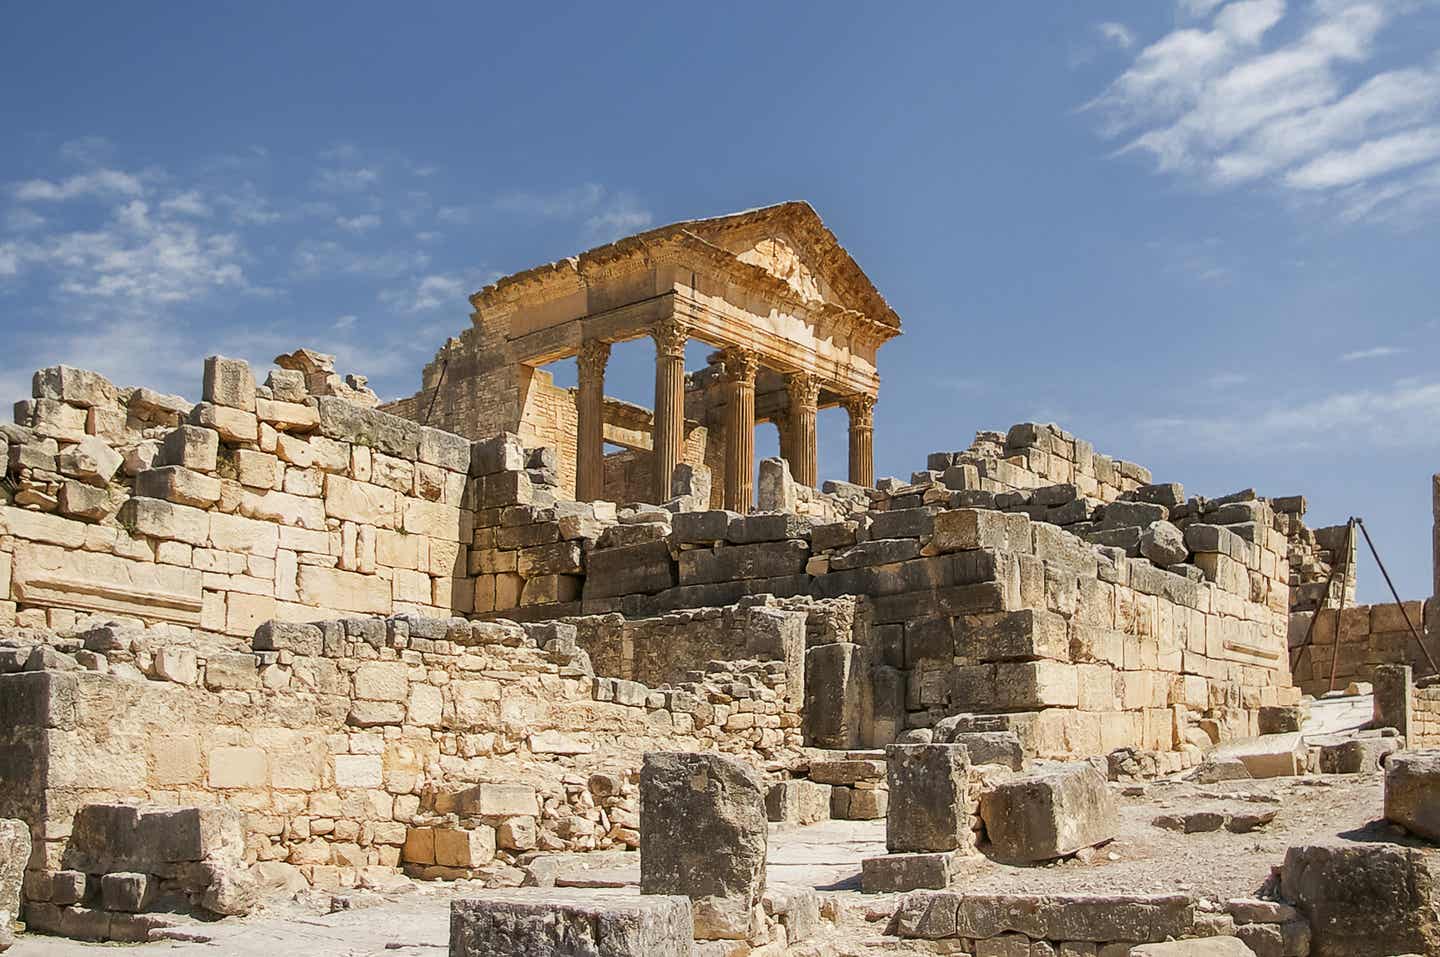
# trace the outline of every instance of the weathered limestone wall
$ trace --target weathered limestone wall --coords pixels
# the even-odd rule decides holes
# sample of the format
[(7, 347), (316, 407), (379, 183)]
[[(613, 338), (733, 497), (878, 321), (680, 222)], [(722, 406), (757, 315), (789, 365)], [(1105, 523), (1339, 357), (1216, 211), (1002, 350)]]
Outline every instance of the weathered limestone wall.
[[(318, 886), (352, 885), (366, 867), (395, 868), (403, 859), (409, 831), (467, 818), (465, 830), (489, 850), (465, 866), (483, 866), (533, 847), (582, 850), (637, 842), (634, 780), (643, 751), (718, 750), (783, 765), (799, 753), (799, 707), (782, 664), (754, 660), (701, 664), (684, 681), (663, 689), (593, 674), (569, 627), (399, 617), (355, 618), (309, 625), (268, 624), (256, 634), (253, 651), (226, 652), (219, 637), (197, 652), (166, 644), (169, 633), (107, 627), (37, 645), (25, 634), (0, 647), (0, 774), (0, 806), (31, 824), (37, 843), (32, 868), (60, 868), (71, 818), (83, 804), (124, 800), (188, 804), (225, 803), (246, 815), (246, 861), (285, 861)], [(515, 873), (499, 867), (491, 878), (510, 881)]]
[[(1331, 690), (1342, 690), (1352, 681), (1371, 682), (1377, 665), (1390, 664), (1411, 665), (1416, 676), (1432, 674), (1433, 670), (1406, 622), (1407, 615), (1416, 632), (1424, 637), (1425, 602), (1409, 601), (1402, 608), (1394, 603), (1354, 606), (1347, 604), (1343, 611), (1333, 607), (1293, 613), (1288, 620), (1290, 653), (1295, 662), (1294, 682), (1306, 693), (1319, 696)], [(1433, 638), (1427, 638), (1432, 654), (1440, 661), (1440, 650)], [(1314, 623), (1309, 645), (1299, 652), (1313, 617)], [(1330, 685), (1334, 669), (1334, 688)]]
[(552, 374), (544, 370), (521, 367), (522, 382), (528, 377), (522, 388), (523, 402), (518, 432), (527, 447), (546, 447), (556, 450), (556, 467), (559, 477), (559, 486), (567, 497), (575, 498), (575, 478), (578, 425), (576, 398), (573, 390), (555, 387)]
[(753, 660), (774, 661), (797, 679), (791, 690), (794, 700), (802, 700), (807, 617), (803, 610), (787, 610), (771, 607), (762, 600), (724, 608), (706, 608), (629, 621), (619, 614), (564, 619), (576, 627), (578, 645), (588, 653), (598, 672), (654, 686), (686, 680), (687, 675), (703, 668), (707, 661)]
[[(299, 373), (278, 371), (258, 388), (245, 362), (208, 359), (203, 402), (159, 414), (159, 402), (142, 390), (132, 391), (126, 407), (160, 419), (157, 425), (133, 411), (123, 427), (94, 413), (115, 389), (97, 375), (59, 368), (36, 373), (35, 393), (63, 393), (19, 406), (45, 410), (25, 417), (34, 428), (9, 427), (1, 439), (12, 484), (0, 487), (0, 623), (68, 628), (80, 613), (100, 612), (248, 637), (262, 621), (410, 611), (440, 616), (470, 611), (473, 594), (465, 566), (472, 512), (465, 500), (470, 441), (331, 396), (310, 396)], [(85, 392), (52, 388), (49, 382), (85, 376)], [(95, 433), (57, 430), (52, 422), (68, 419), (95, 427)]]
[(969, 449), (961, 452), (937, 452), (930, 455), (926, 470), (941, 473), (945, 484), (955, 489), (977, 489), (997, 493), (1061, 484), (1074, 484), (1081, 496), (1107, 502), (1117, 500), (1123, 493), (1151, 482), (1150, 472), (1141, 466), (1095, 452), (1093, 445), (1052, 424), (1022, 423), (1014, 426), (1006, 433), (980, 431)]

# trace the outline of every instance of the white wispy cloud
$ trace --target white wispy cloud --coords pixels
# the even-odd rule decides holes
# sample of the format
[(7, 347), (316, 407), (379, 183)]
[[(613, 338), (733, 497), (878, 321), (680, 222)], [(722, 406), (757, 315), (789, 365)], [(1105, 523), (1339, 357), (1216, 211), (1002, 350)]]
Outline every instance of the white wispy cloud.
[(43, 179), (32, 179), (14, 185), (12, 191), (16, 199), (26, 202), (46, 202), (65, 201), (87, 196), (116, 197), (138, 197), (144, 193), (144, 187), (139, 178), (129, 173), (112, 169), (102, 169), (74, 175), (59, 181)]
[(5, 228), (12, 232), (28, 232), (36, 230), (44, 226), (47, 222), (46, 218), (30, 209), (22, 207), (18, 207), (8, 211), (5, 220)]
[(364, 233), (379, 227), (382, 222), (381, 216), (374, 214), (362, 214), (351, 217), (337, 217), (335, 221), (336, 226), (345, 231), (355, 233)]
[(463, 277), (456, 275), (431, 274), (418, 278), (404, 288), (388, 289), (379, 293), (379, 301), (391, 308), (406, 313), (417, 313), (444, 307), (449, 307), (459, 311), (465, 311), (467, 293), (471, 291)]
[(354, 250), (334, 241), (307, 239), (298, 244), (292, 256), (292, 274), (299, 278), (312, 278), (341, 275), (362, 275), (381, 278), (390, 278), (423, 269), (429, 264), (429, 256), (424, 252), (400, 249), (373, 251)]
[(189, 190), (163, 200), (159, 203), (159, 208), (163, 213), (188, 216), (198, 218), (208, 218), (212, 213), (210, 206), (202, 197), (198, 190)]
[(1103, 22), (1096, 25), (1096, 29), (1100, 36), (1105, 42), (1122, 49), (1129, 49), (1135, 44), (1136, 39), (1132, 31), (1122, 23), (1116, 22)]
[(142, 309), (159, 305), (195, 300), (220, 287), (246, 287), (239, 237), (232, 233), (206, 231), (192, 223), (153, 214), (147, 202), (135, 198), (114, 209), (110, 217), (96, 228), (56, 233), (11, 245), (16, 272), (35, 268), (52, 274), (57, 292), (66, 296), (105, 301), (119, 306)]
[(1420, 441), (1430, 448), (1440, 443), (1431, 425), (1440, 414), (1440, 382), (1407, 379), (1382, 388), (1347, 390), (1316, 396), (1301, 396), (1226, 415), (1197, 415), (1144, 419), (1137, 425), (1147, 440), (1159, 443), (1184, 443), (1188, 449), (1209, 448), (1228, 453), (1241, 446), (1265, 446), (1273, 449), (1322, 448), (1375, 448), (1411, 446)]
[(1341, 361), (1353, 361), (1385, 357), (1396, 354), (1401, 350), (1388, 346), (1378, 346), (1344, 353), (1340, 357)]
[(315, 186), (322, 190), (334, 192), (357, 192), (369, 189), (377, 185), (380, 180), (380, 170), (370, 167), (341, 167), (337, 168), (322, 168), (316, 172)]
[(1415, 6), (1395, 0), (1310, 0), (1288, 5), (1282, 0), (1179, 0), (1182, 25), (1140, 50), (1129, 67), (1084, 108), (1097, 115), (1104, 136), (1122, 139), (1118, 152), (1150, 154), (1161, 170), (1191, 177), (1215, 189), (1260, 181), (1283, 190), (1309, 194), (1352, 188), (1367, 195), (1348, 197), (1342, 208), (1370, 215), (1400, 201), (1424, 196), (1440, 154), (1440, 128), (1431, 123), (1440, 106), (1440, 61), (1381, 71), (1374, 67), (1379, 34), (1414, 13)]

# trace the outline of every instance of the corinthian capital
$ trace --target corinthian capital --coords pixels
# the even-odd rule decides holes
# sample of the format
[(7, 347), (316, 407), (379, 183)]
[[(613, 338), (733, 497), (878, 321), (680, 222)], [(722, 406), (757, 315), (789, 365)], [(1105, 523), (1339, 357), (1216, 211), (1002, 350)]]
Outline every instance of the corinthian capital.
[(588, 378), (592, 377), (599, 378), (603, 377), (611, 350), (611, 344), (597, 339), (590, 339), (583, 342), (577, 357), (577, 367), (579, 374)]
[(655, 343), (658, 355), (682, 358), (689, 335), (689, 328), (683, 321), (673, 318), (657, 321), (650, 329), (650, 334)]
[(759, 367), (758, 357), (754, 351), (738, 348), (731, 348), (723, 351), (722, 358), (725, 380), (753, 384)]
[(873, 411), (876, 401), (876, 397), (868, 394), (858, 394), (845, 397), (843, 404), (849, 415), (851, 428), (873, 428)]
[(818, 378), (812, 374), (805, 372), (797, 372), (786, 375), (785, 384), (792, 408), (815, 410), (818, 403), (820, 384)]

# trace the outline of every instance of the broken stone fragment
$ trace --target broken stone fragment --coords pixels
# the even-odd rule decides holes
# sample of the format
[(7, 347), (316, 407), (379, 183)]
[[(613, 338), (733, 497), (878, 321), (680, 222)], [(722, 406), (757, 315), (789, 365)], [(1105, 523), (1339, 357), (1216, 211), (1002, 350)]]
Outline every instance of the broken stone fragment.
[(85, 408), (114, 405), (118, 400), (118, 390), (108, 379), (96, 372), (62, 365), (37, 370), (32, 377), (32, 395), (38, 399), (50, 399)]
[(1048, 860), (1111, 840), (1118, 832), (1118, 808), (1103, 776), (1089, 763), (1074, 763), (1032, 771), (1000, 784), (981, 797), (980, 812), (993, 853), (1001, 859), (1020, 862)]
[(61, 473), (93, 485), (102, 486), (107, 485), (123, 463), (123, 457), (97, 436), (87, 436), (57, 457), (57, 465)]
[(1385, 777), (1384, 812), (1386, 819), (1404, 828), (1412, 834), (1434, 843), (1440, 843), (1440, 750), (1422, 750), (1392, 755), (1388, 758)]
[(1184, 534), (1174, 525), (1167, 521), (1155, 521), (1145, 529), (1141, 536), (1139, 547), (1142, 555), (1157, 565), (1163, 567), (1182, 563), (1188, 555)]
[(256, 407), (256, 383), (249, 364), (243, 360), (229, 358), (217, 355), (205, 358), (202, 389), (202, 400), (220, 406), (238, 409), (244, 412), (253, 412)]

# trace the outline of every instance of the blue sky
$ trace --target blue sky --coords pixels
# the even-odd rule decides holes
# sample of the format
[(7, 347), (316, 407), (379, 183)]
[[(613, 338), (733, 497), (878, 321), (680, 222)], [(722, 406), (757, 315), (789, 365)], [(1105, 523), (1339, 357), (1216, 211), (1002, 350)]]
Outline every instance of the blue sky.
[[(30, 369), (60, 361), (102, 369), (118, 381), (196, 393), (201, 356), (216, 350), (262, 362), (302, 344), (333, 352), (388, 397), (414, 391), (422, 363), (468, 322), (465, 295), (491, 279), (653, 225), (797, 198), (809, 200), (903, 316), (906, 335), (884, 347), (876, 439), (878, 474), (909, 474), (934, 448), (965, 448), (977, 429), (1049, 419), (1198, 493), (1308, 494), (1313, 525), (1364, 516), (1406, 598), (1430, 593), (1430, 474), (1440, 468), (1440, 378), (1431, 359), (1440, 336), (1440, 4), (1419, 0), (1118, 0), (1040, 4), (549, 4), (490, 9), (461, 4), (7, 5), (0, 51), (0, 395), (25, 396)], [(639, 342), (615, 350), (610, 391), (649, 404), (649, 355)], [(821, 475), (844, 475), (844, 414), (821, 414)], [(1380, 575), (1364, 568), (1362, 598), (1382, 599)]]

